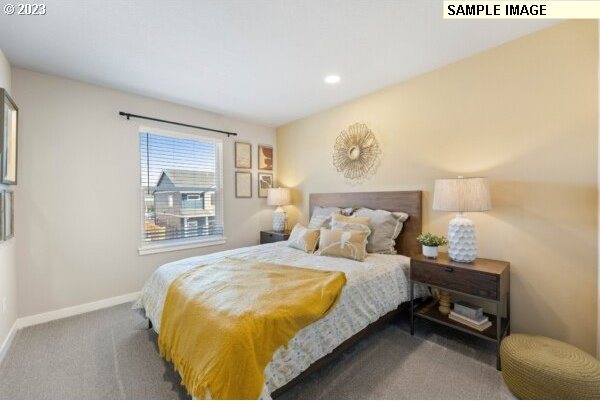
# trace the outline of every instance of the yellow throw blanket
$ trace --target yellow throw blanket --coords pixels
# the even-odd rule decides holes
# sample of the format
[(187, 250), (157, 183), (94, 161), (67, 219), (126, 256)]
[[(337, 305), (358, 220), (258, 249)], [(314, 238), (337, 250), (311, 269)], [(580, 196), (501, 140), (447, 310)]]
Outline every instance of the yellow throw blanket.
[(228, 258), (221, 262), (199, 266), (177, 277), (169, 287), (164, 306), (158, 339), (160, 352), (168, 361), (172, 361), (182, 377), (182, 383), (195, 398), (205, 399), (208, 390), (213, 399), (258, 399), (264, 384), (264, 370), (278, 348), (287, 344), (299, 330), (322, 318), (334, 307), (346, 282), (343, 272), (332, 272)]

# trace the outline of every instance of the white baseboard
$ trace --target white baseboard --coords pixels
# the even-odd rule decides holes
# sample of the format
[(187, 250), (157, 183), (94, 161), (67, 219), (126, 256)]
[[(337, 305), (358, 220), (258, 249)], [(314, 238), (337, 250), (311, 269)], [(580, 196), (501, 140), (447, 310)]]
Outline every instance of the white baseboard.
[(15, 324), (18, 329), (25, 327), (31, 326), (69, 317), (89, 312), (114, 306), (128, 302), (134, 302), (139, 296), (141, 292), (135, 292), (114, 297), (74, 306), (60, 309), (39, 314), (18, 318)]
[(0, 362), (3, 360), (18, 330), (25, 327), (31, 326), (69, 317), (106, 308), (129, 302), (132, 302), (138, 299), (140, 292), (135, 292), (88, 303), (60, 309), (39, 314), (18, 318), (14, 323), (5, 339), (0, 347)]
[(18, 330), (17, 321), (15, 321), (12, 326), (2, 344), (0, 347), (0, 363), (1, 363), (5, 356), (10, 346), (11, 345), (16, 333)]

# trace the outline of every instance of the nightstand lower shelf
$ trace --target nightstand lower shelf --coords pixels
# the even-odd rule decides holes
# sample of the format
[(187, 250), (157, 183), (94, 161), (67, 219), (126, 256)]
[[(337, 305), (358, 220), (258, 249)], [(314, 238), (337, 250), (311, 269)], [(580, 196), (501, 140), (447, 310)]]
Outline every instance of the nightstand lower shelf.
[[(496, 315), (485, 313), (488, 317), (492, 325), (482, 332), (450, 319), (447, 315), (442, 314), (438, 309), (438, 302), (434, 300), (421, 306), (417, 306), (414, 311), (414, 316), (422, 318), (444, 325), (448, 326), (453, 328), (489, 341), (498, 342), (497, 335), (497, 330)], [(509, 321), (505, 318), (501, 318), (501, 338), (505, 335), (509, 327)]]

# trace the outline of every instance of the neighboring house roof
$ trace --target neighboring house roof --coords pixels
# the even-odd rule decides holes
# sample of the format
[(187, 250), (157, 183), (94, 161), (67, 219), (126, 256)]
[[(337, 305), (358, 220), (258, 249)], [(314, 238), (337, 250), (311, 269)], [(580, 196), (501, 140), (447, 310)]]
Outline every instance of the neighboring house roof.
[(210, 191), (216, 189), (215, 176), (215, 172), (193, 170), (173, 169), (164, 169), (157, 183), (155, 192), (168, 191)]

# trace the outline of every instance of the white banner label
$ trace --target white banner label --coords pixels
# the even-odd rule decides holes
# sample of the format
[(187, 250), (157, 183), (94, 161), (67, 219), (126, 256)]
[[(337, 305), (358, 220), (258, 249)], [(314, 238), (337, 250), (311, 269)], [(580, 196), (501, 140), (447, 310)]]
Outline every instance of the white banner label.
[(600, 1), (596, 0), (528, 0), (516, 1), (512, 0), (508, 1), (498, 0), (444, 0), (443, 5), (445, 19), (600, 19)]

